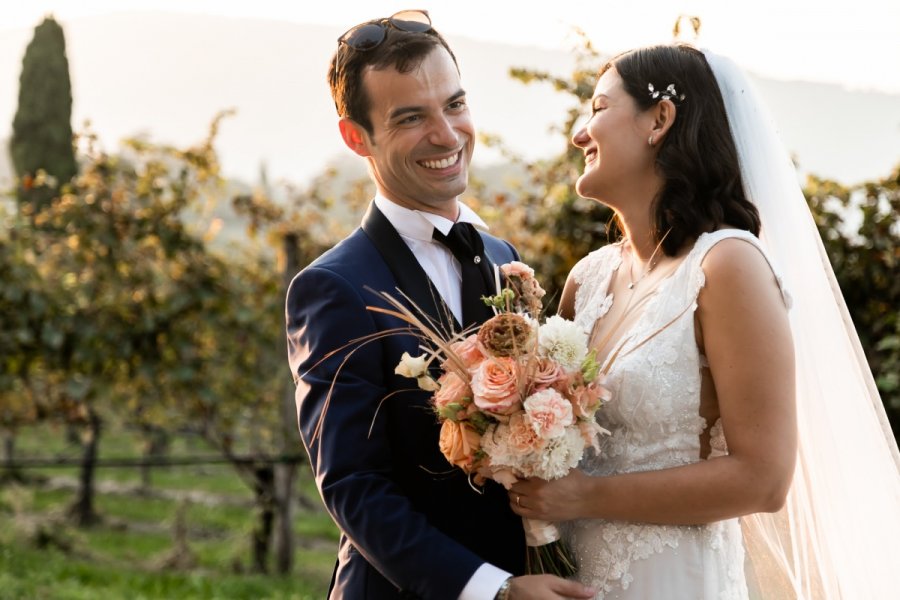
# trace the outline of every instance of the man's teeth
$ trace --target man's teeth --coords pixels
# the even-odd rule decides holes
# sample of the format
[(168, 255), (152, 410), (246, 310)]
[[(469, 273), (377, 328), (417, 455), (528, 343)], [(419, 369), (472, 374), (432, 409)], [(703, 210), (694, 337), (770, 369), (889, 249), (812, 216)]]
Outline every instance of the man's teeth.
[(460, 154), (458, 153), (450, 157), (440, 160), (427, 160), (421, 161), (421, 164), (427, 168), (432, 169), (442, 169), (447, 168), (457, 163), (459, 159)]

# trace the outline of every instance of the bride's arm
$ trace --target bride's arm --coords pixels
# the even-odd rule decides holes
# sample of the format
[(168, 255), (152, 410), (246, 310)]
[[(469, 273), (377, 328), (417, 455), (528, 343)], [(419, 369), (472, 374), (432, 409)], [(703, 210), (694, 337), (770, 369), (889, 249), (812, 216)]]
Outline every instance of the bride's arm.
[(778, 510), (783, 504), (792, 476), (796, 452), (796, 423), (794, 393), (794, 355), (786, 309), (768, 262), (752, 245), (738, 240), (723, 240), (709, 252), (703, 264), (707, 282), (698, 300), (698, 316), (730, 454), (726, 456), (671, 469), (606, 477), (590, 477), (577, 470), (565, 478), (551, 482), (532, 480), (515, 483), (510, 493), (512, 509), (523, 516), (557, 521), (575, 518), (599, 518), (668, 524), (699, 524), (752, 513)]
[(574, 276), (575, 268), (573, 268), (568, 275), (561, 295), (557, 314), (562, 317), (568, 320), (573, 320), (575, 316), (575, 297), (579, 285), (576, 281)]

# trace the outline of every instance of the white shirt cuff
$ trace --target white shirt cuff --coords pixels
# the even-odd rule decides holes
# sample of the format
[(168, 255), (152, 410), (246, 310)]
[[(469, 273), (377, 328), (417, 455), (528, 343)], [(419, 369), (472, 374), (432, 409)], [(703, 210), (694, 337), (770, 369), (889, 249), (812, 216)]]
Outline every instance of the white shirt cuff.
[(459, 600), (492, 600), (496, 595), (505, 580), (512, 575), (488, 563), (483, 563), (472, 576), (459, 596)]

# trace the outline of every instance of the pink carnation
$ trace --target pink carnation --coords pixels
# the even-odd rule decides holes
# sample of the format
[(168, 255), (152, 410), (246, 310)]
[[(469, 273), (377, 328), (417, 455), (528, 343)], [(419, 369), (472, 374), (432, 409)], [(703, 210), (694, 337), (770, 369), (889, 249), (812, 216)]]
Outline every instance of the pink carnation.
[(550, 439), (562, 436), (566, 428), (574, 423), (572, 404), (555, 390), (550, 388), (535, 393), (527, 398), (524, 403), (524, 409), (536, 433), (544, 439)]
[(520, 454), (525, 454), (542, 450), (546, 444), (546, 440), (539, 436), (538, 433), (523, 413), (517, 413), (511, 417), (508, 426), (508, 434), (507, 443), (511, 453)]
[(480, 409), (492, 413), (504, 415), (511, 414), (517, 410), (520, 402), (520, 395), (518, 389), (517, 366), (515, 360), (508, 358), (490, 358), (483, 361), (479, 364), (472, 377), (471, 387), (474, 394), (474, 402)]

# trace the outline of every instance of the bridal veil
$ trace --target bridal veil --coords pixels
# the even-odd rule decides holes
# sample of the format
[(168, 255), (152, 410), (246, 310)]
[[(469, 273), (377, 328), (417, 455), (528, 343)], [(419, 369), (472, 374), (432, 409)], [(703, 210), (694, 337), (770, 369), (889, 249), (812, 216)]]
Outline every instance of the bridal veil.
[(746, 192), (761, 214), (761, 239), (780, 270), (794, 302), (790, 315), (797, 365), (797, 407), (799, 430), (798, 460), (792, 488), (784, 508), (779, 513), (754, 515), (742, 519), (748, 558), (751, 594), (758, 598), (849, 599), (896, 598), (900, 544), (900, 455), (858, 338), (819, 235), (798, 182), (795, 169), (778, 136), (777, 129), (748, 77), (730, 60), (707, 51), (705, 55), (721, 89), (739, 156)]

